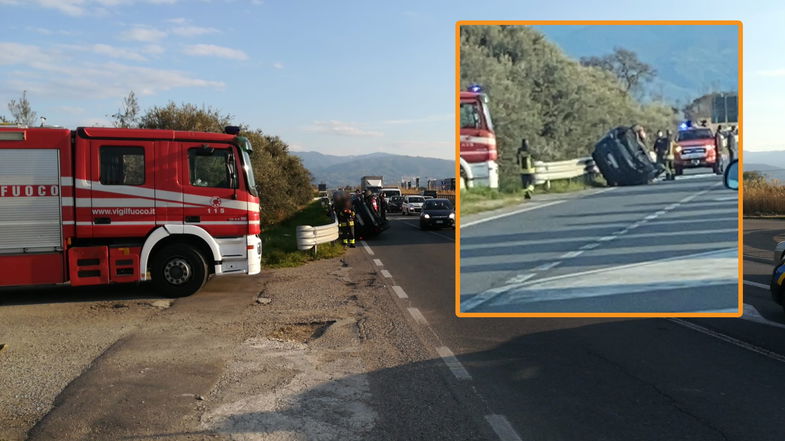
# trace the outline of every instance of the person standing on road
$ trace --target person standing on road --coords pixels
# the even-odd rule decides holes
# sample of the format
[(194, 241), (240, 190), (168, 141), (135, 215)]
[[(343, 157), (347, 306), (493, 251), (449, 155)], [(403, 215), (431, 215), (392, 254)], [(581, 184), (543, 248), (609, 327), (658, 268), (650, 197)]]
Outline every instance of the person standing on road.
[(530, 151), (528, 140), (524, 138), (520, 147), (517, 152), (517, 163), (520, 169), (522, 184), (525, 199), (531, 199), (534, 189), (535, 178), (534, 180), (535, 170), (532, 157)]
[(715, 163), (714, 170), (716, 174), (723, 174), (724, 168), (724, 158), (725, 146), (724, 137), (722, 131), (722, 126), (719, 124), (715, 133)]
[(655, 140), (654, 147), (657, 159), (656, 163), (664, 166), (665, 162), (665, 155), (668, 149), (669, 143), (669, 139), (664, 135), (662, 130), (657, 130), (657, 137)]
[(343, 246), (346, 247), (355, 248), (355, 238), (354, 231), (355, 213), (352, 206), (352, 198), (347, 195), (349, 197), (341, 197), (341, 205), (338, 213), (339, 231)]
[(728, 144), (727, 143), (728, 148), (729, 162), (734, 160), (738, 158), (737, 142), (736, 138), (737, 134), (737, 130), (736, 126), (732, 126), (727, 138)]

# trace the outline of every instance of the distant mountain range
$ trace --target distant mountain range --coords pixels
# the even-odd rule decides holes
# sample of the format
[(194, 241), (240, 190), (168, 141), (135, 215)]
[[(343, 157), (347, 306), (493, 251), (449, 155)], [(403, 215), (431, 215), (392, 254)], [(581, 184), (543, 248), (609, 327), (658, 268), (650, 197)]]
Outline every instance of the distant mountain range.
[(330, 188), (348, 185), (358, 186), (362, 176), (383, 176), (385, 185), (398, 185), (403, 177), (419, 177), (423, 186), (428, 179), (443, 179), (455, 176), (455, 163), (452, 161), (434, 158), (408, 156), (383, 153), (375, 153), (364, 155), (355, 155), (347, 156), (329, 155), (311, 151), (306, 152), (294, 151), (291, 153), (301, 158), (304, 166), (312, 173), (315, 184), (324, 182)]
[(610, 53), (618, 46), (635, 52), (641, 60), (653, 66), (657, 71), (657, 77), (647, 88), (650, 95), (660, 94), (668, 100), (683, 106), (695, 98), (711, 91), (737, 91), (738, 65), (738, 49), (736, 28), (729, 26), (585, 26), (535, 26), (573, 58), (578, 59), (584, 56), (602, 56)]
[(774, 179), (785, 182), (785, 151), (763, 151), (759, 152), (753, 151), (744, 151), (744, 171), (747, 172), (753, 171), (761, 173), (770, 179)]

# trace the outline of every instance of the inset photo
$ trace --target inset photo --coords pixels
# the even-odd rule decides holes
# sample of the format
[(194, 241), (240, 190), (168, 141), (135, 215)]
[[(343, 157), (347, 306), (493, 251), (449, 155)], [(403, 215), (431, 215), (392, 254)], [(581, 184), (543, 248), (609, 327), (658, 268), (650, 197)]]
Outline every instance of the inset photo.
[(460, 280), (456, 289), (456, 314), (461, 317), (541, 316), (699, 316), (729, 317), (741, 315), (741, 213), (739, 180), (742, 151), (742, 23), (735, 21), (655, 22), (464, 22), (456, 24), (456, 109), (460, 196), (458, 206)]

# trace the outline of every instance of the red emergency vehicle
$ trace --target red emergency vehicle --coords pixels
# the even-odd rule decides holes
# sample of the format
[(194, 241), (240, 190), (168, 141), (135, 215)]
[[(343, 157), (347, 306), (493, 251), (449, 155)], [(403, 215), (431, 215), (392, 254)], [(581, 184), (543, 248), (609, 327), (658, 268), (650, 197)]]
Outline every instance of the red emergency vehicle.
[(488, 105), (488, 97), (477, 85), (470, 86), (470, 91), (460, 92), (460, 157), (461, 177), (467, 187), (480, 186), (494, 188), (498, 188), (498, 171), (496, 141)]
[(261, 253), (259, 201), (250, 160), (251, 146), (247, 139), (236, 135), (240, 130), (230, 126), (224, 134), (164, 130), (97, 128), (79, 128), (74, 131), (61, 128), (0, 127), (0, 286), (67, 284), (74, 286), (134, 282), (150, 280), (161, 294), (173, 297), (193, 294), (203, 286), (210, 275), (237, 274), (258, 274), (261, 269)]
[(685, 168), (689, 168), (710, 167), (716, 174), (719, 170), (719, 165), (715, 144), (715, 136), (711, 129), (707, 127), (695, 127), (683, 125), (679, 129), (676, 139), (677, 146), (675, 150), (675, 157), (674, 166), (676, 175), (682, 175)]

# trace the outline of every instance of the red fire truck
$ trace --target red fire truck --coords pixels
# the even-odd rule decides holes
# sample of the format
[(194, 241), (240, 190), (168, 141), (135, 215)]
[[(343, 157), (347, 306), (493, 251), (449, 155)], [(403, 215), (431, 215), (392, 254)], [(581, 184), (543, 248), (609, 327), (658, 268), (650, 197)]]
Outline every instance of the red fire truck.
[(488, 105), (488, 98), (479, 86), (473, 85), (468, 92), (460, 92), (460, 161), (461, 177), (466, 187), (480, 186), (494, 188), (498, 188), (498, 171), (496, 141)]
[(79, 128), (74, 131), (61, 128), (0, 127), (0, 286), (67, 284), (75, 286), (144, 281), (150, 280), (158, 292), (169, 297), (187, 296), (198, 291), (211, 275), (260, 273), (261, 253), (259, 201), (250, 161), (251, 146), (236, 127), (227, 127), (226, 134), (161, 130), (100, 128)]

